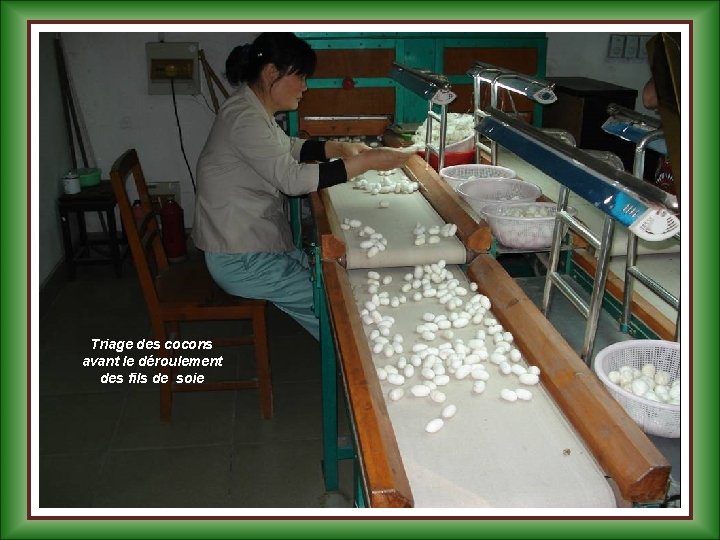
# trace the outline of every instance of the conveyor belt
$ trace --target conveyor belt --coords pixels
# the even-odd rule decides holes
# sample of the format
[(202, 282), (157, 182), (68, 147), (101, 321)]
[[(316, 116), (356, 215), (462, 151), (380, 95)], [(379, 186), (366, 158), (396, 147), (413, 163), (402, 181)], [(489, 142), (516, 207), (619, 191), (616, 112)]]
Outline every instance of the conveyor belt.
[[(367, 295), (367, 269), (342, 269), (336, 262), (346, 262), (343, 242), (326, 240), (346, 217), (371, 222), (378, 213), (394, 208), (358, 207), (356, 198), (349, 210), (341, 205), (348, 188), (337, 186), (344, 196), (335, 198), (334, 187), (312, 200), (322, 246), (333, 245), (331, 261), (323, 257), (323, 271), (350, 412), (356, 427), (358, 454), (369, 491), (369, 502), (375, 506), (389, 504), (428, 506), (612, 506), (616, 505), (603, 470), (615, 479), (624, 498), (638, 502), (661, 498), (669, 472), (666, 461), (605, 391), (584, 364), (510, 279), (493, 260), (470, 264), (470, 275), (483, 288), (494, 304), (497, 295), (500, 309), (498, 319), (513, 332), (527, 362), (542, 366), (544, 387), (538, 385), (532, 402), (504, 403), (497, 395), (507, 376), (497, 373), (497, 366), (487, 365), (492, 374), (485, 395), (472, 396), (462, 380), (447, 393), (458, 407), (458, 414), (437, 434), (424, 433), (423, 428), (437, 408), (424, 398), (405, 398), (398, 402), (386, 402), (388, 387), (377, 379), (376, 365), (394, 360), (372, 355), (359, 311)], [(414, 262), (437, 262), (434, 256), (413, 247), (411, 230), (420, 219), (398, 211), (392, 218), (396, 230), (408, 231), (388, 244), (393, 250), (407, 242), (409, 253), (422, 254)], [(409, 349), (418, 337), (414, 332), (424, 300), (415, 305), (409, 298), (392, 313)], [(409, 268), (373, 265), (379, 273), (392, 275), (395, 288)], [(428, 178), (422, 191), (446, 199), (439, 178)], [(473, 238), (462, 226), (458, 237)], [(429, 200), (436, 209), (439, 201)]]
[[(542, 386), (524, 387), (533, 393), (532, 401), (511, 403), (500, 399), (501, 388), (515, 389), (522, 386), (515, 375), (501, 375), (497, 365), (484, 361), (490, 376), (483, 394), (472, 394), (473, 378), (457, 380), (453, 377), (441, 390), (447, 395), (447, 401), (441, 405), (427, 398), (412, 397), (407, 389), (422, 382), (419, 372), (405, 383), (406, 396), (397, 402), (388, 399), (388, 392), (396, 387), (384, 380), (381, 385), (416, 507), (611, 507), (617, 504), (604, 474), (586, 447)], [(449, 313), (434, 297), (417, 302), (411, 301), (397, 308), (379, 309), (397, 319), (392, 329), (405, 337), (406, 358), (410, 357), (410, 347), (416, 341), (424, 343), (415, 332), (416, 326), (422, 323), (423, 312)], [(367, 270), (355, 269), (347, 273), (359, 308), (372, 296), (367, 291)], [(424, 427), (431, 419), (439, 417), (444, 406), (453, 403), (459, 411), (437, 434), (426, 433)], [(414, 269), (402, 267), (381, 269), (381, 275), (393, 281), (382, 289), (398, 295), (404, 275)], [(454, 340), (461, 339), (467, 342), (474, 337), (478, 326), (473, 326), (454, 331)], [(401, 354), (389, 359), (381, 353), (373, 356), (375, 367), (396, 363)], [(465, 288), (469, 286), (466, 278), (457, 266), (449, 269)], [(449, 340), (437, 339), (431, 343), (436, 346)]]
[[(375, 268), (392, 267), (431, 263), (442, 259), (449, 263), (466, 263), (466, 250), (456, 236), (446, 237), (436, 234), (439, 243), (429, 243), (430, 234), (426, 235), (427, 242), (420, 246), (415, 246), (413, 230), (419, 223), (427, 229), (444, 225), (444, 221), (422, 195), (417, 191), (410, 193), (380, 193), (373, 195), (369, 192), (357, 187), (357, 182), (350, 182), (331, 187), (326, 192), (336, 212), (340, 222), (358, 220), (361, 225), (344, 230), (340, 229), (337, 236), (343, 240), (346, 246), (346, 268)], [(387, 241), (386, 249), (371, 257), (368, 256), (368, 249), (361, 248), (361, 242), (370, 240), (370, 234), (360, 235), (366, 227), (370, 227)], [(372, 183), (381, 182), (384, 177), (379, 176), (377, 172), (372, 171), (363, 175), (367, 181)], [(405, 174), (399, 170), (392, 175), (397, 179)], [(380, 206), (381, 202), (388, 206)]]

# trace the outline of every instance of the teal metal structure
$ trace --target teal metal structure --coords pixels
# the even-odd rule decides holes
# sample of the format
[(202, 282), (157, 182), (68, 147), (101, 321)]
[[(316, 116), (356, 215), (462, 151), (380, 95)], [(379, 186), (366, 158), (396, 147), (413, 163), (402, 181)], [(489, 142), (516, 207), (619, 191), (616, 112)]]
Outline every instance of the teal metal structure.
[[(313, 33), (309, 32), (296, 34), (308, 42), (313, 49), (394, 49), (396, 62), (410, 67), (429, 70), (447, 76), (451, 84), (472, 84), (472, 79), (466, 74), (447, 75), (444, 63), (444, 54), (446, 48), (490, 48), (494, 49), (531, 48), (537, 50), (537, 72), (531, 75), (545, 77), (546, 64), (547, 39), (544, 33), (374, 33), (367, 32), (353, 33)], [(412, 123), (424, 121), (427, 113), (427, 102), (396, 83), (389, 77), (359, 77), (354, 79), (356, 88), (371, 87), (396, 87), (396, 107), (394, 123)], [(342, 88), (343, 78), (312, 79), (308, 80), (308, 88)], [(291, 134), (298, 132), (298, 120), (297, 111), (289, 114), (289, 130)], [(540, 126), (542, 121), (542, 106), (536, 104), (533, 117), (535, 125)]]

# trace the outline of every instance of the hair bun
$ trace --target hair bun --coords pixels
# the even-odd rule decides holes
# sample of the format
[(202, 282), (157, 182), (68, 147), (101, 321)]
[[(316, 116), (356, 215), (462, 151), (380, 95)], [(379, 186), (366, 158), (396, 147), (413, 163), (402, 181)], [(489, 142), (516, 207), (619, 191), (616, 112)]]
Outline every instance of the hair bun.
[(242, 51), (241, 62), (244, 66), (250, 63), (250, 56), (252, 45), (250, 44), (246, 44), (242, 46)]

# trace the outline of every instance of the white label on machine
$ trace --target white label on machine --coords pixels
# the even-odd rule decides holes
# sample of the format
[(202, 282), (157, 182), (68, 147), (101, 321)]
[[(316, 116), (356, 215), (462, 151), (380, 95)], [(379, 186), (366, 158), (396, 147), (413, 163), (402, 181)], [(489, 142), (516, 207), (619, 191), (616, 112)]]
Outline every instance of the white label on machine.
[(671, 237), (679, 233), (680, 229), (680, 220), (673, 214), (663, 209), (652, 208), (647, 211), (628, 228), (640, 238), (650, 241), (660, 241)]

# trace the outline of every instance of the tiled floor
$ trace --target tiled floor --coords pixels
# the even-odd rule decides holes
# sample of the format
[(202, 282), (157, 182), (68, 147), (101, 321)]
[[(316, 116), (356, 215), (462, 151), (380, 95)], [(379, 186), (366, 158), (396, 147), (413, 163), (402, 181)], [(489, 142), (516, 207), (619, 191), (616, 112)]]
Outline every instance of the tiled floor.
[[(84, 357), (93, 355), (91, 338), (135, 341), (150, 337), (150, 327), (142, 295), (132, 264), (128, 259), (121, 279), (116, 278), (111, 267), (81, 267), (76, 280), (66, 284), (40, 319), (39, 400), (40, 506), (93, 508), (184, 507), (192, 508), (351, 507), (351, 463), (341, 466), (340, 492), (325, 493), (321, 468), (322, 452), (320, 378), (320, 351), (318, 343), (291, 319), (272, 306), (267, 310), (275, 404), (273, 420), (261, 419), (257, 390), (175, 394), (172, 423), (160, 421), (158, 385), (103, 384), (99, 381), (104, 372), (127, 373), (118, 368), (83, 367)], [(252, 350), (248, 347), (222, 350), (225, 365), (207, 376), (221, 376), (221, 371), (252, 368)], [(227, 323), (190, 324), (182, 331), (185, 337), (206, 336)], [(239, 369), (235, 360), (246, 361)]]

